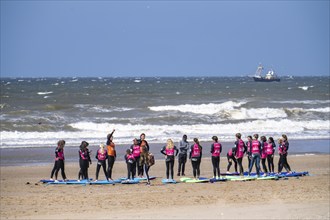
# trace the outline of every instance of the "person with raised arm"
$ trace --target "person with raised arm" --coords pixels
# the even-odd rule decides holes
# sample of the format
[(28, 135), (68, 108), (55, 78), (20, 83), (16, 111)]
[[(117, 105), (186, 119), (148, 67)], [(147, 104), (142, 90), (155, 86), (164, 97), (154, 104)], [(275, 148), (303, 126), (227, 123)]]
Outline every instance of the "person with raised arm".
[(107, 174), (108, 172), (108, 177), (110, 180), (114, 180), (112, 178), (112, 172), (113, 168), (116, 158), (117, 155), (116, 154), (115, 145), (113, 141), (113, 135), (115, 131), (115, 129), (113, 129), (113, 131), (107, 135), (107, 139), (106, 146), (107, 144), (108, 161), (108, 167)]

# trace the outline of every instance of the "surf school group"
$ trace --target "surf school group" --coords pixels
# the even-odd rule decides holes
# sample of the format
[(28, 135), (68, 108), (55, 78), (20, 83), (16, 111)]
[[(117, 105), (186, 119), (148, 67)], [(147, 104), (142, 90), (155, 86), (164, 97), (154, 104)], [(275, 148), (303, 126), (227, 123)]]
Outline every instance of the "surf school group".
[[(226, 174), (230, 174), (230, 168), (234, 162), (234, 168), (236, 173), (242, 176), (244, 175), (244, 170), (242, 162), (245, 155), (248, 160), (248, 177), (250, 174), (255, 164), (256, 174), (260, 178), (261, 170), (260, 163), (261, 161), (264, 176), (275, 173), (274, 166), (274, 156), (276, 148), (276, 143), (272, 137), (267, 138), (261, 135), (259, 142), (259, 135), (247, 136), (247, 140), (245, 143), (241, 138), (241, 133), (235, 135), (236, 140), (234, 147), (229, 149), (227, 153), (228, 166)], [(185, 176), (185, 167), (188, 157), (191, 161), (194, 180), (200, 179), (200, 166), (203, 153), (203, 148), (200, 144), (198, 138), (194, 138), (192, 146), (189, 144), (187, 135), (183, 135), (182, 139), (179, 143), (179, 148), (175, 146), (172, 140), (168, 139), (166, 145), (159, 151), (165, 155), (166, 175), (166, 182), (174, 181), (174, 169), (175, 157), (178, 156), (178, 169), (177, 176)], [(146, 135), (142, 133), (139, 139), (135, 138), (132, 145), (126, 151), (125, 159), (127, 166), (127, 176), (126, 181), (133, 181), (136, 175), (141, 179), (146, 174), (147, 185), (150, 185), (149, 169), (155, 162), (154, 156), (150, 151), (149, 143), (145, 140)], [(95, 183), (98, 181), (100, 169), (102, 168), (107, 181), (113, 181), (112, 176), (113, 167), (117, 156), (113, 140), (113, 136), (115, 129), (107, 135), (107, 139), (106, 144), (100, 144), (100, 149), (97, 150), (95, 157), (97, 159)], [(88, 173), (89, 166), (92, 164), (91, 155), (91, 151), (88, 149), (89, 143), (83, 140), (79, 148), (79, 164), (78, 181), (83, 180), (90, 180)], [(55, 152), (55, 159), (54, 166), (51, 172), (50, 181), (58, 182), (58, 172), (61, 170), (63, 181), (67, 181), (64, 164), (64, 152), (65, 140), (59, 140)], [(284, 134), (278, 140), (278, 151), (279, 157), (277, 174), (281, 174), (283, 166), (289, 174), (292, 172), (287, 160), (287, 156), (289, 148), (288, 137)], [(220, 156), (222, 152), (222, 146), (217, 136), (213, 136), (210, 154), (213, 168), (213, 179), (220, 179)], [(268, 167), (266, 166), (266, 160)]]

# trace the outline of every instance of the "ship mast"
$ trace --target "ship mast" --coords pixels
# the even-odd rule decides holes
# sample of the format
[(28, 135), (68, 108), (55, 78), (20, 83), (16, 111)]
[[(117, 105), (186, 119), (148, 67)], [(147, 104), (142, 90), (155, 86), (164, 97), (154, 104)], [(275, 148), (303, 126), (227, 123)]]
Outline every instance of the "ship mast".
[(256, 71), (255, 76), (260, 77), (261, 77), (261, 74), (264, 68), (263, 67), (260, 62), (259, 65)]

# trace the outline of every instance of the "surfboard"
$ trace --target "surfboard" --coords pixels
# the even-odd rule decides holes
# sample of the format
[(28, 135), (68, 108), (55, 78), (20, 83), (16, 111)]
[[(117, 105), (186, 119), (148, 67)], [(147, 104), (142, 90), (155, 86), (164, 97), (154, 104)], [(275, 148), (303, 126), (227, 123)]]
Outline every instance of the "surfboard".
[(186, 177), (182, 177), (184, 178), (180, 178), (181, 183), (182, 182), (189, 183), (205, 183), (210, 181), (210, 180), (209, 178), (201, 177), (197, 179)]
[(222, 177), (218, 178), (210, 178), (210, 180), (208, 180), (212, 183), (217, 182), (222, 182), (227, 181), (227, 179)]
[[(54, 180), (46, 179), (42, 179), (38, 182), (47, 183), (52, 183), (56, 181)], [(73, 182), (78, 180), (65, 180), (67, 181), (62, 180), (58, 180), (58, 182), (65, 182), (63, 183), (68, 182)], [(90, 178), (90, 181), (92, 181), (92, 178)]]
[(96, 181), (97, 182), (93, 181), (89, 182), (90, 185), (105, 185), (110, 184), (114, 185), (115, 183), (115, 181), (111, 181), (110, 179), (110, 181), (106, 180), (100, 180)]
[(71, 181), (67, 181), (66, 184), (75, 184), (79, 185), (80, 184), (86, 184), (90, 182), (90, 180), (89, 180), (83, 179), (85, 180), (79, 180), (81, 181), (75, 180)]
[(249, 176), (225, 176), (226, 179), (230, 181), (249, 181), (254, 180), (257, 178), (253, 176), (247, 177)]
[(69, 180), (67, 181), (60, 181), (54, 182), (56, 181), (46, 183), (49, 184), (55, 184), (53, 185), (58, 184), (86, 184), (90, 182), (87, 180), (79, 180), (81, 181), (75, 180)]
[[(134, 179), (134, 180), (143, 181), (147, 181), (147, 177), (141, 177), (143, 178), (137, 177), (135, 178)], [(153, 180), (157, 178), (154, 176), (149, 176), (149, 180)]]
[[(134, 180), (141, 181), (147, 181), (147, 177), (135, 177)], [(157, 178), (154, 176), (149, 176), (149, 180), (153, 180)], [(119, 179), (123, 180), (127, 180), (127, 177), (122, 177)]]
[(133, 180), (125, 179), (127, 180), (123, 180), (122, 179), (121, 184), (136, 184), (140, 182), (137, 180)]
[(177, 182), (175, 180), (171, 179), (162, 179), (162, 183), (165, 184), (176, 184)]
[(280, 178), (277, 176), (260, 176), (262, 177), (257, 177), (256, 180), (277, 180)]
[(309, 172), (305, 172), (307, 171), (303, 172), (295, 172), (289, 173), (285, 172), (278, 174), (278, 177), (296, 177), (309, 175)]

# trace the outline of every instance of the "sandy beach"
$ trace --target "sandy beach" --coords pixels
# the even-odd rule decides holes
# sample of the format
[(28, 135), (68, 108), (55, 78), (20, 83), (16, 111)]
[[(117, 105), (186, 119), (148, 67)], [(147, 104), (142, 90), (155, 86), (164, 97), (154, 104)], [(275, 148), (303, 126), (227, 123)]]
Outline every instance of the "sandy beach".
[[(330, 203), (329, 185), (330, 177), (330, 159), (328, 154), (325, 155), (289, 156), (288, 159), (292, 169), (298, 171), (309, 171), (310, 176), (273, 181), (226, 182), (195, 184), (181, 183), (173, 185), (162, 185), (161, 180), (165, 175), (165, 163), (161, 160), (157, 160), (155, 165), (150, 169), (150, 174), (159, 178), (152, 180), (151, 186), (147, 186), (143, 183), (132, 185), (89, 185), (85, 186), (75, 185), (47, 185), (37, 182), (41, 179), (49, 178), (53, 163), (46, 166), (13, 166), (1, 167), (1, 219), (136, 219), (329, 219), (330, 215), (329, 207)], [(201, 165), (201, 176), (212, 177), (212, 166), (209, 158), (204, 158)], [(115, 163), (113, 177), (118, 178), (126, 175), (126, 163), (119, 161)], [(66, 173), (69, 179), (77, 179), (78, 163), (67, 163), (66, 168)], [(90, 177), (95, 178), (95, 161), (89, 169)], [(221, 171), (225, 171), (227, 163), (226, 158), (221, 158)], [(192, 176), (191, 164), (187, 161), (186, 176)], [(247, 168), (247, 160), (245, 159), (243, 168)], [(101, 171), (100, 179), (104, 178)], [(174, 168), (177, 169), (177, 160)], [(179, 180), (176, 174), (174, 179)], [(274, 160), (277, 164), (278, 157)]]

